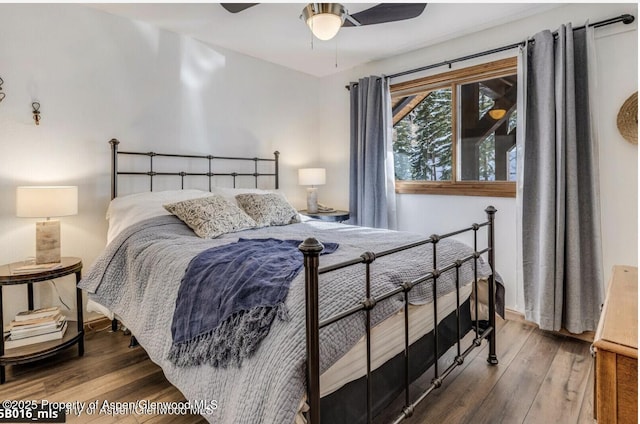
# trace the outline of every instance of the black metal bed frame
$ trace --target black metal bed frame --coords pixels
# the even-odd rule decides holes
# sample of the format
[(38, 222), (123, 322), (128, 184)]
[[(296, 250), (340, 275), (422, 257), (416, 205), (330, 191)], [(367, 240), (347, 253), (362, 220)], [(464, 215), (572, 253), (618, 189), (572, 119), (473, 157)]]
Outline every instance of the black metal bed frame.
[[(494, 221), (496, 210), (492, 205), (485, 209), (488, 221), (442, 235), (432, 235), (427, 239), (377, 253), (365, 252), (358, 258), (322, 268), (319, 267), (319, 256), (324, 246), (314, 238), (308, 238), (300, 246), (304, 259), (306, 290), (307, 387), (307, 393), (309, 408), (309, 424), (320, 424), (320, 360), (319, 355), (320, 329), (361, 311), (365, 311), (366, 351), (367, 362), (366, 381), (367, 423), (372, 423), (371, 316), (371, 310), (380, 302), (403, 293), (404, 303), (404, 389), (405, 397), (403, 410), (393, 423), (396, 424), (413, 415), (416, 406), (434, 390), (440, 387), (447, 376), (457, 367), (463, 364), (466, 357), (488, 337), (489, 351), (487, 362), (492, 365), (497, 365), (496, 347), (494, 277), (495, 252)], [(434, 370), (435, 375), (428, 389), (412, 403), (410, 395), (409, 362), (409, 292), (416, 286), (430, 280), (433, 282), (434, 349), (435, 353)], [(433, 262), (433, 269), (428, 273), (411, 281), (406, 281), (398, 287), (375, 297), (371, 296), (371, 265), (378, 258), (412, 249), (427, 244), (432, 244)], [(320, 275), (359, 264), (365, 264), (364, 272), (366, 297), (349, 309), (321, 321), (319, 320), (318, 293)], [(456, 286), (457, 354), (453, 363), (440, 374), (438, 367), (438, 343), (437, 282), (440, 274), (456, 269)], [(474, 321), (475, 337), (470, 345), (463, 352), (461, 345), (460, 316), (460, 287), (459, 270), (462, 264), (470, 260), (474, 260), (475, 317)], [(440, 240), (471, 231), (474, 232), (474, 253), (439, 268), (437, 262), (437, 245)], [(488, 263), (492, 271), (488, 278), (489, 306), (488, 324), (481, 333), (478, 316), (478, 286), (477, 263), (481, 255), (488, 253)], [(487, 248), (478, 251), (478, 230), (484, 226), (488, 227)]]
[[(275, 188), (279, 189), (279, 152), (275, 150), (273, 159), (269, 158), (247, 157), (231, 157), (208, 155), (198, 155), (157, 153), (152, 151), (144, 152), (118, 151), (118, 147), (119, 141), (114, 138), (109, 141), (112, 150), (111, 161), (112, 170), (111, 175), (111, 199), (117, 197), (117, 184), (119, 175), (130, 175), (149, 176), (150, 191), (153, 191), (153, 178), (156, 176), (177, 176), (181, 177), (181, 188), (184, 188), (184, 180), (186, 176), (204, 176), (208, 177), (209, 192), (212, 188), (212, 178), (218, 176), (229, 176), (233, 178), (233, 187), (236, 188), (236, 178), (239, 176), (250, 176), (255, 178), (255, 187), (258, 188), (258, 178), (262, 176), (271, 176), (275, 177)], [(191, 159), (203, 159), (208, 161), (208, 172), (187, 172), (183, 171), (171, 172), (160, 172), (154, 171), (154, 157), (161, 157)], [(146, 156), (149, 157), (149, 162), (148, 171), (120, 171), (118, 168), (118, 155)], [(254, 173), (224, 172), (214, 172), (213, 161), (252, 161), (254, 164)], [(275, 166), (274, 173), (262, 173), (258, 172), (258, 162), (274, 162)]]
[[(337, 264), (320, 268), (319, 257), (324, 246), (314, 238), (307, 238), (299, 247), (304, 257), (306, 305), (307, 399), (309, 407), (308, 424), (320, 424), (320, 329), (361, 311), (365, 312), (366, 350), (367, 363), (366, 380), (367, 423), (372, 423), (371, 310), (379, 303), (402, 293), (404, 302), (404, 407), (393, 423), (396, 424), (413, 415), (416, 406), (443, 383), (444, 379), (457, 367), (463, 364), (470, 352), (481, 345), (482, 340), (488, 339), (489, 347), (487, 361), (491, 366), (499, 363), (496, 355), (495, 300), (495, 250), (494, 221), (497, 210), (491, 205), (485, 209), (488, 221), (473, 224), (469, 227), (442, 235), (432, 235), (427, 239), (377, 253), (365, 252), (360, 257)], [(153, 192), (153, 177), (159, 175), (179, 176), (184, 189), (184, 176), (208, 176), (210, 192), (212, 176), (232, 176), (234, 188), (237, 176), (253, 176), (258, 188), (258, 176), (275, 176), (275, 189), (279, 188), (279, 152), (274, 152), (274, 159), (201, 155), (163, 154), (164, 153), (118, 151), (119, 140), (113, 138), (110, 142), (112, 151), (112, 168), (111, 191), (112, 199), (117, 196), (118, 175), (149, 176), (150, 188)], [(429, 387), (412, 403), (410, 394), (409, 359), (409, 292), (416, 286), (432, 280), (433, 293), (434, 339), (435, 360), (433, 366), (435, 375)], [(433, 256), (432, 270), (426, 274), (375, 297), (371, 296), (371, 266), (377, 258), (395, 254), (431, 243)], [(345, 311), (320, 321), (319, 316), (319, 284), (321, 275), (359, 264), (365, 264), (364, 276), (366, 295), (364, 299)], [(453, 363), (440, 374), (438, 362), (438, 349), (437, 282), (441, 274), (454, 269), (456, 276), (456, 290), (457, 354)], [(468, 347), (462, 350), (461, 341), (465, 335), (461, 334), (460, 315), (460, 288), (459, 269), (467, 261), (474, 261), (475, 316), (474, 321), (475, 336)], [(473, 231), (473, 253), (444, 266), (437, 267), (437, 245), (440, 240), (462, 234)], [(153, 170), (153, 160), (155, 156), (172, 158), (205, 159), (209, 162), (208, 173), (174, 172), (157, 172)], [(478, 318), (478, 286), (477, 263), (482, 254), (487, 254), (488, 264), (492, 272), (488, 279), (488, 323), (482, 327)], [(211, 165), (214, 160), (254, 161), (254, 173), (216, 173)], [(143, 172), (118, 170), (118, 155), (149, 156), (149, 170)], [(478, 229), (488, 227), (487, 248), (478, 251)], [(274, 173), (259, 173), (257, 164), (261, 161), (274, 162)], [(117, 330), (117, 321), (112, 324)]]

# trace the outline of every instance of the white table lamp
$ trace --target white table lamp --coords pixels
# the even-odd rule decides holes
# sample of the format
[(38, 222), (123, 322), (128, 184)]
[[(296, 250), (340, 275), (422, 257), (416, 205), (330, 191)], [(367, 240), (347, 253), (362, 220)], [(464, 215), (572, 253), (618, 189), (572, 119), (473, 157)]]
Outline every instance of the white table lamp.
[(307, 211), (311, 213), (318, 213), (317, 188), (314, 186), (323, 185), (326, 183), (326, 170), (323, 168), (306, 168), (298, 170), (298, 179), (299, 185), (303, 185), (312, 186), (307, 188)]
[(16, 189), (16, 217), (44, 218), (48, 220), (36, 222), (36, 264), (60, 262), (60, 222), (49, 218), (73, 215), (77, 215), (78, 205), (77, 186), (23, 186)]

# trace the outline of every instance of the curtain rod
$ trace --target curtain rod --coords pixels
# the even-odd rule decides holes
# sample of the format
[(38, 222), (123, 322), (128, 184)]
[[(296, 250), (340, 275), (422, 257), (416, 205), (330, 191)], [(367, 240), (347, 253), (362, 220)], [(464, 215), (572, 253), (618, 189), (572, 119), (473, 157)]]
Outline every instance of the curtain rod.
[[(473, 54), (417, 68), (389, 75), (388, 78), (393, 78), (419, 72), (447, 65), (451, 69), (451, 64), (476, 58), (504, 51), (523, 46), (528, 42), (534, 42), (533, 38), (528, 40), (496, 48)], [(620, 22), (627, 24), (631, 24), (636, 18), (630, 14), (624, 14), (619, 16), (590, 24), (587, 26), (597, 28)], [(573, 28), (574, 31), (584, 29), (585, 25), (579, 27)], [(350, 84), (344, 87), (348, 90), (350, 89)], [(557, 31), (552, 34), (557, 37)], [(358, 85), (357, 81), (354, 85)]]

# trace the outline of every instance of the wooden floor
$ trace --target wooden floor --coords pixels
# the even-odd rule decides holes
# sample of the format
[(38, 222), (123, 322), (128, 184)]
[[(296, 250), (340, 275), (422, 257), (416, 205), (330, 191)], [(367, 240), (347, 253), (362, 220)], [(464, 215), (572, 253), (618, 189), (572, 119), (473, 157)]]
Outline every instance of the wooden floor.
[[(543, 331), (520, 321), (505, 321), (498, 319), (497, 356), (500, 363), (496, 366), (489, 366), (486, 361), (488, 349), (486, 343), (469, 355), (462, 366), (453, 371), (440, 388), (427, 397), (417, 408), (413, 416), (402, 422), (408, 424), (445, 423), (471, 423), (475, 424), (520, 423), (532, 424), (543, 423), (584, 423), (593, 424), (593, 362), (589, 349), (590, 344), (584, 341)], [(430, 384), (431, 375), (416, 382), (423, 389)], [(389, 422), (393, 419), (384, 417), (376, 423)], [(404, 396), (397, 403), (401, 409)]]
[[(494, 367), (486, 365), (486, 345), (472, 352), (463, 365), (453, 372), (443, 385), (420, 404), (413, 417), (404, 422), (408, 424), (437, 423), (592, 423), (593, 382), (592, 361), (587, 342), (543, 332), (522, 322), (499, 320), (497, 353), (500, 364)], [(87, 333), (84, 358), (77, 357), (77, 349), (73, 348), (52, 358), (27, 364), (7, 367), (7, 383), (0, 387), (0, 399), (47, 400), (51, 402), (68, 401), (130, 402), (140, 400), (172, 402), (184, 400), (182, 394), (166, 381), (160, 368), (151, 362), (142, 348), (128, 349), (129, 338), (119, 333), (101, 332)], [(85, 414), (79, 417), (69, 416), (66, 422), (99, 423), (121, 422), (130, 423), (197, 423), (206, 422), (199, 416), (120, 415), (116, 416), (98, 415), (89, 416)]]
[[(145, 351), (141, 347), (128, 348), (130, 338), (121, 332), (113, 333), (107, 330), (97, 332), (88, 331), (85, 338), (85, 353), (83, 357), (77, 357), (77, 347), (72, 347), (60, 354), (40, 361), (7, 367), (7, 382), (0, 387), (0, 400), (8, 399), (41, 400), (45, 399), (51, 402), (90, 402), (98, 400), (100, 406), (104, 401), (113, 402), (133, 402), (137, 400), (147, 400), (151, 402), (166, 402), (185, 401), (184, 396), (166, 380), (160, 368), (149, 360)], [(67, 416), (67, 423), (161, 423), (207, 423), (200, 415), (123, 415), (89, 414), (84, 413), (79, 416)]]

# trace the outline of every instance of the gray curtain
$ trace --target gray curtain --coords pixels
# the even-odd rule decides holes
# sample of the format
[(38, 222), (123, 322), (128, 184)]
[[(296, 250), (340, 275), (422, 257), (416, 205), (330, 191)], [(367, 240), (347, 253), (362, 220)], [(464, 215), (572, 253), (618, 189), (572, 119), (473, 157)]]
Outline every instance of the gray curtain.
[(591, 130), (589, 99), (588, 38), (585, 29), (573, 31), (571, 25), (559, 28), (557, 39), (547, 30), (533, 36), (534, 43), (527, 46), (526, 126), (523, 177), (522, 209), (523, 243), (523, 279), (526, 319), (537, 323), (542, 329), (556, 331), (564, 328), (574, 334), (596, 329), (603, 296), (603, 281), (598, 186), (597, 144)]
[(380, 228), (396, 229), (393, 159), (391, 148), (392, 121), (388, 80), (380, 77), (370, 76), (350, 84), (350, 117), (351, 121), (350, 134), (350, 224)]

